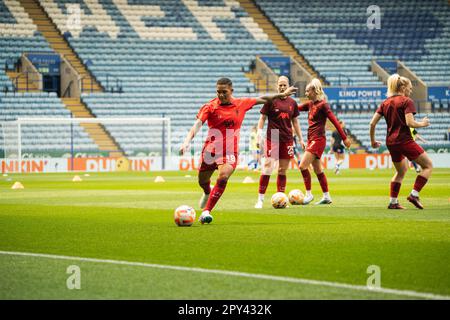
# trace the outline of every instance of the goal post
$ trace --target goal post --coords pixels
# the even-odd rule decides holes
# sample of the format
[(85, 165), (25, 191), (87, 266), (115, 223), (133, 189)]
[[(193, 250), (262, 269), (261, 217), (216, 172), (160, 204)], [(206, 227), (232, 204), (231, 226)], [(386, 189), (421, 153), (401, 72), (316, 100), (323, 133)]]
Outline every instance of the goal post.
[[(74, 159), (81, 158), (129, 158), (138, 157), (142, 158), (157, 157), (161, 159), (161, 168), (165, 170), (166, 162), (172, 155), (172, 134), (171, 119), (166, 117), (144, 117), (140, 118), (134, 117), (112, 118), (62, 118), (50, 117), (42, 118), (34, 117), (32, 118), (18, 118), (17, 120), (0, 122), (0, 160), (2, 160), (2, 166), (16, 166), (15, 172), (29, 172), (28, 168), (24, 168), (24, 160), (31, 159), (60, 159), (69, 159), (67, 171), (74, 171)], [(53, 171), (63, 171), (63, 169), (58, 170), (58, 163), (55, 161)]]

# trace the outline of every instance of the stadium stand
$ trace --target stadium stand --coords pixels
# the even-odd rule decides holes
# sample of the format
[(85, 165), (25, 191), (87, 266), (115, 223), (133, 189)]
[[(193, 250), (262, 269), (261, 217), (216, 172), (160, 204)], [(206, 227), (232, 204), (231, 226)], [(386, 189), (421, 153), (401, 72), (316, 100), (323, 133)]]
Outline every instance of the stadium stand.
[[(391, 1), (383, 0), (376, 3), (381, 9), (381, 29), (371, 29), (367, 28), (367, 8), (374, 3), (364, 0), (353, 0), (341, 2), (317, 0), (309, 1), (288, 0), (279, 2), (274, 0), (255, 0), (258, 6), (309, 62), (331, 85), (372, 86), (384, 85), (370, 70), (371, 59), (386, 60), (400, 60), (429, 85), (448, 85), (450, 80), (450, 56), (448, 50), (450, 46), (450, 7), (447, 1)], [(364, 147), (369, 149), (368, 124), (373, 113), (382, 100), (343, 100), (329, 100), (331, 107), (347, 124), (352, 133), (362, 142)], [(424, 138), (429, 141), (429, 146), (448, 146), (448, 142), (444, 138), (449, 126), (448, 123), (449, 101), (444, 99), (432, 101), (433, 110), (442, 114), (429, 114), (432, 126), (423, 131)], [(381, 139), (384, 139), (385, 132), (381, 132)]]
[[(233, 80), (235, 97), (254, 95), (254, 85), (247, 79), (242, 71), (257, 54), (281, 54), (262, 31), (256, 26), (236, 1), (226, 1), (226, 7), (222, 1), (160, 1), (158, 6), (150, 6), (149, 2), (139, 1), (99, 1), (105, 11), (101, 25), (105, 26), (103, 31), (86, 25), (79, 33), (66, 31), (64, 22), (57, 25), (84, 62), (89, 61), (89, 68), (108, 93), (84, 93), (81, 99), (97, 117), (171, 117), (175, 131), (172, 137), (172, 143), (175, 147), (192, 124), (200, 107), (215, 96), (215, 81), (223, 75)], [(78, 3), (84, 15), (89, 15), (95, 4), (90, 1), (50, 1), (40, 0), (41, 4), (52, 18), (57, 21), (63, 21), (69, 4)], [(132, 150), (126, 146), (129, 140), (124, 129), (108, 126), (109, 130), (128, 155)], [(242, 130), (247, 136), (251, 125), (257, 121), (258, 110), (254, 109), (247, 117)], [(152, 11), (159, 18), (146, 16), (141, 22), (138, 17), (143, 7), (149, 15)], [(161, 10), (167, 14), (164, 18), (159, 14)], [(121, 91), (124, 93), (111, 93), (111, 91)], [(245, 137), (242, 141), (244, 147)]]
[(450, 78), (450, 58), (448, 51), (450, 44), (450, 7), (447, 1), (440, 0), (428, 1), (413, 0), (394, 1), (382, 0), (375, 3), (381, 10), (381, 29), (371, 29), (367, 28), (367, 10), (373, 3), (368, 0), (353, 0), (342, 2), (317, 0), (307, 1), (289, 0), (285, 1), (265, 0), (255, 0), (263, 11), (326, 80), (332, 85), (353, 85), (366, 86), (383, 85), (369, 70), (371, 59), (401, 59), (428, 84), (448, 83)]
[[(66, 109), (54, 92), (24, 92), (20, 93), (14, 92), (15, 82), (10, 79), (5, 71), (15, 69), (15, 64), (23, 53), (32, 52), (49, 53), (53, 52), (45, 39), (17, 1), (9, 1), (7, 8), (4, 1), (0, 1), (0, 66), (0, 84), (1, 88), (0, 99), (0, 122), (15, 120), (20, 117), (71, 117), (70, 111)], [(22, 152), (38, 155), (46, 154), (50, 151), (59, 155), (71, 152), (70, 128), (63, 125), (54, 126), (42, 125), (28, 125), (23, 127), (22, 138)], [(75, 152), (99, 153), (98, 147), (87, 135), (83, 128), (74, 124), (73, 145)], [(3, 126), (0, 131), (0, 153), (4, 153), (5, 145), (15, 141), (18, 134)]]
[[(83, 87), (80, 103), (86, 105), (94, 117), (169, 117), (172, 122), (171, 141), (174, 153), (194, 120), (201, 105), (215, 97), (215, 81), (222, 76), (232, 78), (236, 96), (256, 96), (255, 87), (242, 72), (257, 55), (279, 55), (280, 51), (237, 1), (223, 0), (172, 0), (168, 1), (140, 0), (37, 0), (79, 59), (100, 84), (102, 89), (90, 92), (89, 87)], [(332, 1), (256, 0), (256, 4), (324, 79), (332, 85), (379, 86), (384, 85), (369, 69), (371, 59), (400, 59), (430, 85), (448, 84), (450, 76), (450, 58), (447, 51), (450, 46), (450, 10), (447, 1), (399, 1), (394, 4), (384, 0), (377, 2), (382, 9), (382, 29), (369, 30), (366, 25), (367, 19), (366, 9), (371, 3), (365, 0), (353, 0), (338, 4)], [(18, 116), (57, 115), (70, 117), (70, 113), (56, 96), (45, 94), (33, 96), (30, 92), (12, 96), (14, 85), (5, 70), (14, 68), (14, 64), (24, 51), (53, 52), (49, 43), (17, 1), (1, 0), (0, 65), (0, 79), (1, 90), (10, 92), (2, 95), (0, 121), (13, 119)], [(140, 150), (156, 153), (161, 149), (161, 128), (156, 126), (151, 130), (146, 126), (105, 125), (106, 129), (127, 155), (133, 155)], [(330, 106), (368, 150), (367, 128), (371, 115), (381, 101), (375, 100), (338, 101), (330, 100)], [(430, 115), (432, 126), (423, 131), (423, 136), (434, 146), (449, 146), (444, 137), (448, 130), (449, 100), (432, 101), (433, 110), (440, 114)], [(241, 149), (245, 149), (251, 127), (257, 122), (259, 111), (258, 107), (248, 113), (242, 129)], [(84, 128), (76, 126), (83, 143), (82, 150), (99, 150)], [(80, 8), (79, 26), (70, 24), (69, 17)], [(302, 113), (300, 117), (302, 128), (306, 134), (307, 115)], [(204, 127), (196, 140), (200, 142), (206, 131)], [(141, 137), (135, 138), (140, 131)]]

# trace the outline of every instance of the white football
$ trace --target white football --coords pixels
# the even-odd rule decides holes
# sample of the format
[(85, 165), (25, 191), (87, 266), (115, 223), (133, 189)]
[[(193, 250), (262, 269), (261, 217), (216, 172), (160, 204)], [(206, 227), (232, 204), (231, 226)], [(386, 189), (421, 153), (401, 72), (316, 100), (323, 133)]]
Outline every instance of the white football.
[(196, 213), (194, 209), (191, 207), (186, 205), (182, 205), (175, 210), (174, 215), (174, 219), (175, 223), (179, 226), (191, 226), (194, 222), (196, 217)]
[(287, 208), (286, 207), (287, 205), (289, 200), (285, 193), (281, 192), (278, 192), (274, 194), (271, 199), (272, 206), (277, 209)]
[(304, 195), (301, 190), (295, 189), (291, 191), (290, 191), (288, 195), (289, 201), (292, 205), (299, 205), (303, 204), (304, 196)]

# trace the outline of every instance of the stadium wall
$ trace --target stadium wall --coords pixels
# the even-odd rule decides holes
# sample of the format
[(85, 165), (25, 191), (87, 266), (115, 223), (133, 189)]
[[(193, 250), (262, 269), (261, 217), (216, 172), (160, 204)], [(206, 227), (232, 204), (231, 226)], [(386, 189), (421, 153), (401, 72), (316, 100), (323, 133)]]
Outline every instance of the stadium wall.
[[(67, 158), (35, 159), (30, 159), (22, 160), (19, 166), (19, 161), (11, 159), (4, 159), (0, 160), (0, 166), (2, 174), (15, 173), (35, 173), (78, 172), (103, 172), (134, 171), (149, 172), (162, 170), (162, 157), (151, 157), (115, 158), (100, 157), (98, 158), (77, 158), (73, 159)], [(344, 169), (367, 169), (371, 170), (392, 168), (392, 163), (389, 153), (382, 154), (352, 154), (346, 157), (344, 162), (340, 167)], [(166, 170), (185, 171), (198, 169), (199, 157), (186, 157), (172, 156), (165, 164)], [(441, 153), (439, 154), (429, 154), (435, 168), (450, 168), (450, 153)], [(335, 159), (333, 154), (327, 154), (322, 157), (322, 161), (325, 168), (330, 169), (334, 169), (335, 165)], [(251, 155), (241, 155), (239, 161), (238, 169), (247, 169), (247, 163), (251, 160)], [(291, 163), (291, 169), (295, 169), (298, 167), (294, 159)]]

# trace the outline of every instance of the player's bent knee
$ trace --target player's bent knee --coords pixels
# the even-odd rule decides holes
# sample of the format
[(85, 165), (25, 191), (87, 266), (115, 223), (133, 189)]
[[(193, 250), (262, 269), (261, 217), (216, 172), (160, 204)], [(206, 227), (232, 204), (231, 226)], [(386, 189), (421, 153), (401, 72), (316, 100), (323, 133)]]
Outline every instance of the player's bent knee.
[(427, 167), (430, 171), (431, 170), (433, 169), (433, 163), (431, 159), (429, 157), (427, 163), (428, 164)]
[(303, 164), (305, 165), (300, 164), (300, 169), (301, 171), (308, 170), (309, 170), (309, 165)]
[(217, 180), (221, 180), (225, 182), (227, 182), (232, 173), (232, 172), (230, 173), (220, 173), (218, 176)]

